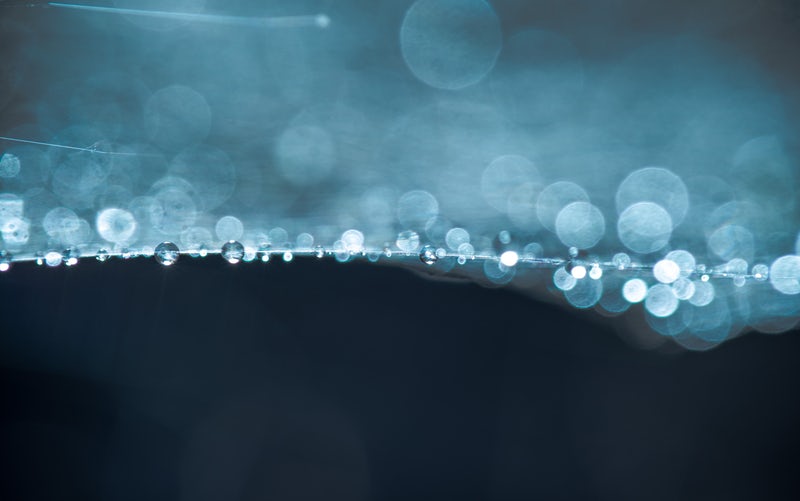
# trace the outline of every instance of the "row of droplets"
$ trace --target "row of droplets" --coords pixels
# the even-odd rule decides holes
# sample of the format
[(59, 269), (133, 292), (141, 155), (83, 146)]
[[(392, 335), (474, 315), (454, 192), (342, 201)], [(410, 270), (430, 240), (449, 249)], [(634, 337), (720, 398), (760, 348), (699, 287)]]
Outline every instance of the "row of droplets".
[[(703, 283), (713, 278), (730, 278), (736, 286), (743, 286), (747, 280), (766, 281), (769, 277), (769, 266), (757, 263), (748, 274), (747, 262), (740, 260), (734, 260), (722, 266), (710, 269), (701, 264), (695, 265), (692, 256), (685, 251), (674, 251), (653, 265), (642, 265), (633, 262), (630, 256), (624, 253), (615, 254), (610, 262), (581, 258), (577, 248), (569, 248), (569, 258), (541, 258), (528, 254), (521, 255), (513, 250), (507, 250), (495, 256), (461, 252), (455, 253), (431, 245), (415, 246), (403, 246), (398, 240), (399, 251), (393, 251), (387, 244), (382, 250), (361, 248), (357, 249), (334, 245), (330, 250), (320, 244), (312, 249), (297, 251), (289, 248), (275, 249), (269, 244), (261, 244), (256, 249), (248, 248), (238, 241), (230, 240), (221, 246), (219, 253), (222, 258), (232, 264), (257, 260), (267, 262), (275, 255), (280, 255), (285, 262), (293, 261), (295, 254), (310, 255), (321, 258), (332, 254), (339, 262), (365, 256), (372, 263), (384, 256), (390, 259), (393, 255), (405, 257), (417, 256), (422, 263), (431, 266), (441, 259), (454, 258), (461, 266), (470, 260), (493, 260), (503, 269), (513, 268), (521, 263), (539, 267), (559, 268), (561, 273), (565, 273), (577, 280), (588, 279), (601, 280), (605, 270), (651, 272), (659, 282), (670, 284), (686, 276), (697, 275)], [(34, 255), (35, 264), (53, 267), (61, 265), (74, 266), (82, 256), (77, 248), (70, 248), (60, 252), (52, 250)], [(166, 241), (157, 245), (151, 254), (161, 266), (171, 266), (177, 262), (182, 252), (174, 242)], [(147, 252), (139, 253), (126, 249), (114, 254), (105, 249), (100, 249), (93, 255), (101, 263), (114, 256), (125, 259), (151, 255)], [(9, 270), (14, 258), (8, 251), (0, 251), (0, 273)], [(210, 253), (204, 245), (186, 253), (193, 257), (205, 257)], [(418, 252), (410, 248), (419, 247)], [(553, 278), (558, 282), (559, 274)]]

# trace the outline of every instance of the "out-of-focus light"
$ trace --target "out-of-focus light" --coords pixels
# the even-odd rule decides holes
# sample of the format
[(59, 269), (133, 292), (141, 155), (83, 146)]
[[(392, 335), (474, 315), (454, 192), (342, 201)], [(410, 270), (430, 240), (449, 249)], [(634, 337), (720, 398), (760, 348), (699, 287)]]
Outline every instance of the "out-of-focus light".
[(501, 254), (500, 259), (500, 263), (505, 266), (509, 267), (513, 267), (517, 264), (519, 260), (519, 256), (517, 252), (513, 251), (506, 251)]

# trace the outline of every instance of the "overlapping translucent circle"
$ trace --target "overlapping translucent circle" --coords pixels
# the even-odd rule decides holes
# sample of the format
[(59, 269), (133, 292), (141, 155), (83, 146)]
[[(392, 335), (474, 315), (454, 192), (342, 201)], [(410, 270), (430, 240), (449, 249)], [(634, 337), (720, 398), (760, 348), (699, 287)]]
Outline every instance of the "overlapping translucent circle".
[(667, 245), (671, 237), (673, 227), (672, 220), (668, 212), (660, 206), (651, 202), (639, 202), (628, 207), (620, 214), (617, 224), (618, 235), (621, 242), (632, 251), (643, 254), (649, 254), (662, 249)]
[(672, 315), (677, 309), (679, 305), (679, 300), (675, 295), (671, 287), (665, 284), (657, 284), (649, 288), (645, 302), (645, 307), (648, 312), (654, 316), (663, 318)]
[(800, 294), (800, 256), (792, 255), (787, 255), (781, 257), (774, 261), (770, 269), (769, 278), (773, 287), (781, 293), (791, 295)]
[(491, 6), (483, 0), (418, 0), (407, 10), (400, 32), (400, 44), (403, 56), (409, 68), (418, 79), (436, 89), (457, 90), (477, 83), (492, 69), (502, 46), (500, 23)]
[(137, 226), (136, 220), (132, 214), (126, 210), (117, 208), (108, 208), (98, 213), (96, 223), (96, 229), (101, 238), (114, 243), (123, 243), (127, 242), (134, 236)]
[(673, 227), (678, 225), (684, 220), (689, 208), (689, 197), (687, 189), (681, 178), (669, 170), (659, 167), (647, 167), (633, 172), (626, 177), (620, 185), (616, 194), (617, 211), (621, 213), (634, 204), (641, 202), (648, 202), (658, 205), (668, 213)]
[(572, 182), (566, 181), (558, 181), (547, 186), (539, 194), (536, 203), (536, 212), (539, 220), (544, 227), (551, 231), (556, 232), (556, 219), (563, 208), (574, 202), (589, 202), (589, 197), (585, 190), (580, 186)]
[(565, 207), (559, 212), (555, 222), (556, 232), (563, 245), (580, 249), (588, 249), (594, 247), (603, 237), (605, 233), (605, 221), (604, 217), (598, 208), (586, 202), (573, 202)]

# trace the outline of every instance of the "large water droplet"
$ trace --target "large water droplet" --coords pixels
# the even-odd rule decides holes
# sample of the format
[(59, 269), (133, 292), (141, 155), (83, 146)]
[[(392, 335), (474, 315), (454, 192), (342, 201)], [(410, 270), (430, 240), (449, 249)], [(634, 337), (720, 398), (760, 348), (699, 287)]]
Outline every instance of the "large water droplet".
[(422, 247), (419, 256), (421, 261), (427, 265), (433, 265), (439, 259), (436, 253), (436, 249), (430, 245), (426, 245)]
[(241, 261), (244, 256), (244, 248), (242, 244), (237, 241), (232, 240), (227, 242), (223, 245), (221, 249), (221, 253), (222, 257), (230, 263), (235, 264)]
[(169, 266), (175, 263), (179, 259), (180, 251), (177, 245), (173, 242), (165, 241), (156, 246), (154, 256), (157, 262), (165, 266)]

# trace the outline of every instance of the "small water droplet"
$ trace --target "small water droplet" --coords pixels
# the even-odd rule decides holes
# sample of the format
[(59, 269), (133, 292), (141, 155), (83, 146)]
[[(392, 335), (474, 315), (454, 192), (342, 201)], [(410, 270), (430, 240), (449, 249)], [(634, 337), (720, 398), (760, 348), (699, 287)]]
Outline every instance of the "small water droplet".
[(154, 256), (157, 262), (165, 266), (171, 266), (180, 258), (180, 251), (177, 245), (173, 242), (165, 241), (156, 246), (154, 253)]
[(294, 256), (292, 252), (290, 251), (285, 251), (283, 255), (283, 260), (286, 262), (290, 262), (292, 261)]
[(378, 261), (381, 255), (381, 253), (377, 251), (372, 250), (367, 252), (367, 258), (370, 262), (374, 263)]
[(430, 245), (424, 245), (420, 251), (419, 256), (420, 260), (427, 265), (433, 265), (439, 259), (436, 253), (436, 249)]
[(568, 249), (568, 252), (570, 257), (574, 258), (578, 257), (579, 253), (579, 252), (578, 248), (573, 246)]
[(746, 277), (742, 275), (738, 275), (734, 277), (733, 282), (736, 287), (741, 287), (745, 285), (746, 281)]
[(268, 262), (271, 257), (271, 245), (268, 243), (263, 243), (259, 245), (257, 253), (259, 258), (262, 262)]
[(107, 249), (102, 248), (97, 251), (95, 257), (99, 262), (103, 262), (107, 261), (109, 257), (109, 253)]
[(258, 256), (257, 248), (256, 250), (255, 248), (248, 246), (245, 247), (244, 255), (242, 259), (242, 261), (247, 262), (251, 262), (255, 260)]
[(501, 231), (500, 231), (498, 235), (498, 239), (503, 245), (507, 245), (511, 243), (511, 235), (509, 231), (505, 230)]
[(315, 247), (315, 256), (318, 258), (323, 258), (325, 255), (325, 250), (323, 246), (319, 245)]
[(764, 264), (758, 264), (753, 267), (752, 272), (754, 278), (758, 281), (767, 281), (769, 274), (769, 267)]
[(701, 281), (704, 282), (708, 282), (710, 280), (710, 276), (707, 274), (703, 274), (701, 277)]
[(12, 256), (9, 252), (5, 251), (0, 251), (0, 272), (4, 272), (9, 270), (11, 266), (12, 260)]
[(63, 261), (66, 266), (74, 266), (78, 264), (80, 256), (80, 252), (75, 248), (68, 248), (63, 253)]
[(62, 256), (60, 252), (54, 251), (49, 251), (44, 257), (45, 262), (48, 266), (52, 267), (56, 267), (60, 265), (62, 261)]
[(130, 249), (126, 248), (122, 248), (120, 252), (120, 256), (121, 258), (126, 260), (130, 259), (134, 256)]
[(34, 254), (35, 260), (35, 264), (38, 266), (42, 266), (44, 263), (44, 256), (42, 252), (38, 251)]
[(629, 255), (625, 253), (619, 253), (615, 254), (612, 260), (613, 264), (617, 267), (617, 269), (621, 271), (631, 265), (631, 259)]
[(589, 272), (589, 274), (590, 278), (594, 280), (598, 280), (602, 277), (603, 273), (602, 269), (598, 264), (594, 264), (591, 268)]
[(231, 240), (223, 245), (221, 249), (221, 256), (231, 264), (235, 264), (240, 262), (244, 256), (244, 248), (242, 244), (237, 241)]
[(393, 254), (393, 253), (390, 247), (388, 245), (384, 247), (383, 251), (384, 255), (388, 258), (391, 258)]
[(206, 246), (202, 244), (199, 246), (197, 253), (199, 257), (204, 258), (208, 255), (208, 250)]
[(467, 260), (466, 256), (462, 255), (459, 255), (457, 259), (457, 263), (460, 265), (464, 265), (465, 264)]

